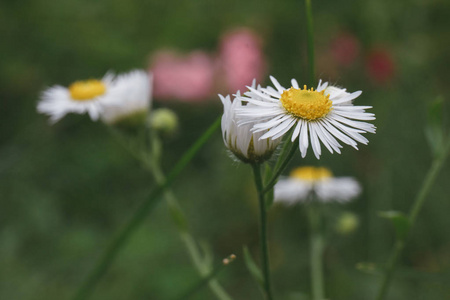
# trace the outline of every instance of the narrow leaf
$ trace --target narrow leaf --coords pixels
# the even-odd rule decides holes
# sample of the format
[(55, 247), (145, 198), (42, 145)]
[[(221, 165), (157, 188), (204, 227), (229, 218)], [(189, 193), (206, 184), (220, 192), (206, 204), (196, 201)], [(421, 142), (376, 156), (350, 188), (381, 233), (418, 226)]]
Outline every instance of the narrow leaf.
[(247, 267), (247, 268), (250, 272), (262, 289), (264, 285), (264, 281), (262, 273), (258, 266), (256, 264), (251, 255), (247, 246), (244, 246), (243, 250), (244, 256), (244, 260)]
[(408, 232), (410, 227), (410, 223), (409, 220), (406, 215), (401, 212), (395, 211), (385, 211), (379, 213), (379, 216), (390, 220), (392, 223), (395, 229), (397, 238), (401, 240), (405, 238)]

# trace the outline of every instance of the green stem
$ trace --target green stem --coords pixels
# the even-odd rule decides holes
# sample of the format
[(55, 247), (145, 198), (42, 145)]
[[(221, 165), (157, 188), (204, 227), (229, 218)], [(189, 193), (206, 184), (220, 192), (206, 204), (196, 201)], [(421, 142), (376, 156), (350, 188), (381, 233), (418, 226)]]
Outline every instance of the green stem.
[(252, 164), (256, 188), (257, 189), (260, 209), (260, 243), (262, 259), (262, 265), (264, 280), (265, 300), (272, 300), (273, 298), (271, 289), (270, 274), (270, 269), (268, 248), (267, 233), (267, 224), (266, 207), (265, 198), (263, 190), (263, 183), (259, 164)]
[(307, 38), (308, 60), (309, 80), (309, 84), (312, 88), (315, 84), (315, 68), (314, 49), (314, 45), (313, 22), (313, 16), (312, 9), (311, 0), (305, 0), (306, 20), (307, 22), (306, 26), (307, 30)]
[(309, 206), (308, 212), (310, 227), (310, 246), (311, 268), (311, 280), (312, 300), (321, 300), (325, 299), (324, 287), (323, 270), (323, 262), (324, 240), (322, 232), (322, 220), (320, 208), (314, 203), (310, 203), (310, 208)]
[[(279, 177), (284, 170), (287, 166), (297, 151), (298, 149), (299, 142), (299, 138), (297, 138), (292, 144), (290, 149), (289, 152), (286, 157), (280, 165), (276, 170), (275, 173), (271, 179), (266, 185), (263, 189), (262, 192), (264, 194), (271, 190), (277, 182)], [(278, 166), (278, 162), (276, 166), (277, 167)]]
[(109, 267), (116, 257), (119, 251), (126, 243), (129, 239), (131, 235), (139, 226), (148, 214), (156, 205), (160, 196), (173, 182), (176, 178), (213, 134), (220, 127), (220, 118), (218, 118), (205, 132), (185, 153), (170, 172), (164, 183), (158, 186), (152, 191), (147, 199), (140, 204), (133, 215), (119, 232), (115, 236), (98, 261), (95, 267), (89, 274), (86, 279), (77, 291), (73, 299), (77, 300), (86, 299), (91, 293), (103, 275), (105, 274)]
[[(442, 154), (435, 158), (426, 176), (408, 217), (409, 221), (409, 227), (408, 231), (411, 231), (419, 213), (425, 202), (428, 194), (441, 169), (450, 150), (450, 137), (449, 135), (447, 144)], [(406, 244), (406, 238), (402, 239), (397, 239), (388, 261), (386, 270), (382, 282), (381, 286), (377, 295), (377, 300), (383, 300), (387, 295), (390, 284), (399, 258)]]
[[(193, 237), (188, 230), (187, 221), (184, 213), (175, 196), (171, 190), (167, 189), (164, 193), (165, 198), (172, 216), (176, 224), (179, 231), (180, 237), (184, 244), (191, 258), (192, 262), (202, 277), (208, 276), (211, 267), (203, 260), (194, 238)], [(163, 184), (166, 179), (161, 169), (158, 161), (153, 154), (153, 151), (149, 151), (149, 155), (150, 163), (144, 162), (148, 170), (152, 173), (155, 180), (159, 185)], [(231, 298), (218, 282), (217, 280), (211, 277), (204, 283), (208, 283), (211, 290), (219, 300), (231, 300)], [(152, 144), (160, 142), (156, 135), (152, 134), (150, 143)]]

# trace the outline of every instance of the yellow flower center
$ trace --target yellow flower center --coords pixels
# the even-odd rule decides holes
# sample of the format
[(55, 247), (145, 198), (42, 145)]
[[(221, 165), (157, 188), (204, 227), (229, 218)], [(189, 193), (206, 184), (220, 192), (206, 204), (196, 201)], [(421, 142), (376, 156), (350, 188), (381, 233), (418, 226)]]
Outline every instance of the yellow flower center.
[(331, 110), (332, 105), (332, 101), (329, 99), (329, 95), (324, 95), (324, 91), (320, 92), (316, 91), (312, 88), (308, 90), (305, 84), (303, 91), (302, 89), (296, 89), (292, 87), (282, 93), (280, 101), (285, 109), (290, 113), (297, 117), (308, 120), (312, 121), (323, 117), (327, 115)]
[(85, 101), (90, 100), (98, 96), (103, 95), (106, 91), (106, 87), (103, 82), (97, 80), (91, 79), (93, 80), (79, 81), (74, 83), (69, 86), (69, 91), (72, 99), (79, 101)]
[(329, 169), (322, 167), (317, 167), (308, 166), (304, 167), (300, 167), (295, 169), (290, 173), (290, 177), (297, 178), (302, 180), (315, 181), (327, 179), (332, 177), (332, 173)]

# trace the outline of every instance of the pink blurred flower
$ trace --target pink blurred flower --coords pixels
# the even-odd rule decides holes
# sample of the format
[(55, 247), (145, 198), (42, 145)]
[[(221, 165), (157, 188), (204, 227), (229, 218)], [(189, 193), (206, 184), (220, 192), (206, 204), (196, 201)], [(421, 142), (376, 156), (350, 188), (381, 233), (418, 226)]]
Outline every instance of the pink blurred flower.
[(252, 31), (245, 28), (240, 28), (224, 34), (221, 39), (220, 46), (220, 50), (218, 60), (218, 65), (221, 75), (223, 74), (223, 81), (225, 82), (226, 88), (229, 92), (233, 92), (245, 89), (245, 85), (251, 85), (253, 79), (256, 78), (257, 82), (261, 80), (266, 68), (266, 64), (262, 49), (262, 43), (260, 38)]
[(366, 69), (368, 74), (371, 79), (377, 83), (381, 84), (386, 83), (394, 77), (395, 71), (395, 64), (391, 54), (387, 49), (383, 48), (379, 48), (371, 51), (368, 56), (366, 62)]
[(360, 53), (360, 43), (356, 36), (350, 33), (341, 33), (335, 38), (334, 38), (331, 44), (331, 51), (333, 56), (337, 63), (344, 66), (350, 66), (356, 60)]
[(151, 70), (154, 76), (154, 95), (155, 99), (176, 99), (181, 101), (192, 102), (202, 101), (209, 98), (212, 94), (214, 70), (214, 65), (212, 59), (207, 53), (200, 51), (195, 51), (183, 56), (171, 51), (160, 51), (153, 55)]

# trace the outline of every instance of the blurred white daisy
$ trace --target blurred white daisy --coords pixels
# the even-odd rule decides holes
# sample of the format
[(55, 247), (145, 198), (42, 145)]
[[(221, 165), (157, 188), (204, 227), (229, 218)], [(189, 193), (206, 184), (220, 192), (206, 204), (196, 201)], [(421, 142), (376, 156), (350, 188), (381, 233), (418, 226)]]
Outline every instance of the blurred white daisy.
[(82, 81), (78, 81), (71, 84), (68, 88), (57, 85), (49, 88), (42, 92), (41, 98), (37, 106), (38, 113), (39, 112), (50, 116), (50, 120), (53, 124), (69, 113), (74, 113), (81, 114), (88, 113), (90, 117), (94, 121), (98, 119), (102, 110), (104, 105), (114, 101), (114, 98), (111, 97), (111, 89), (114, 75), (111, 73), (107, 73), (101, 80), (93, 79)]
[(349, 201), (358, 196), (361, 192), (361, 186), (353, 177), (334, 177), (329, 169), (322, 167), (300, 167), (293, 170), (289, 177), (280, 179), (274, 188), (274, 194), (275, 202), (279, 202), (287, 204), (294, 204), (307, 201), (314, 198), (322, 202), (326, 202), (335, 201), (343, 203)]
[(125, 119), (131, 119), (136, 118), (145, 120), (151, 103), (152, 75), (142, 70), (134, 70), (128, 73), (119, 75), (112, 83), (111, 94), (116, 101), (114, 102), (105, 103), (101, 112), (101, 119), (108, 124), (112, 124)]
[[(364, 112), (372, 106), (353, 106), (352, 101), (360, 95), (361, 91), (350, 93), (343, 89), (320, 82), (316, 90), (305, 86), (302, 90), (295, 79), (291, 80), (292, 87), (288, 89), (282, 87), (276, 79), (271, 76), (272, 81), (276, 89), (269, 86), (258, 90), (252, 87), (239, 99), (253, 105), (242, 106), (237, 113), (240, 119), (239, 125), (247, 125), (253, 123), (252, 131), (255, 133), (264, 132), (260, 139), (278, 139), (288, 132), (293, 127), (292, 141), (299, 137), (299, 146), (302, 157), (305, 157), (310, 142), (315, 155), (319, 160), (321, 153), (321, 142), (332, 154), (334, 150), (339, 154), (341, 146), (338, 140), (357, 149), (357, 142), (367, 144), (368, 140), (360, 134), (365, 132), (375, 133), (375, 125), (363, 121), (376, 119), (373, 113)], [(256, 118), (260, 122), (254, 122)]]
[[(260, 139), (264, 132), (252, 132), (251, 130), (253, 126), (259, 119), (254, 120), (255, 122), (248, 122), (244, 125), (238, 126), (238, 122), (236, 114), (237, 109), (241, 108), (247, 103), (243, 103), (240, 99), (240, 94), (238, 90), (235, 100), (231, 101), (229, 94), (225, 97), (219, 94), (219, 96), (224, 106), (224, 112), (221, 124), (223, 139), (226, 146), (237, 158), (246, 163), (259, 163), (269, 159), (280, 142), (281, 138), (267, 139)], [(254, 81), (253, 86), (257, 89), (254, 89), (259, 91), (260, 87), (256, 88)]]

